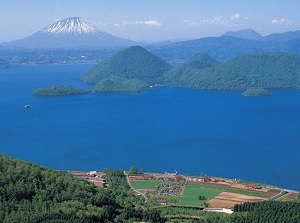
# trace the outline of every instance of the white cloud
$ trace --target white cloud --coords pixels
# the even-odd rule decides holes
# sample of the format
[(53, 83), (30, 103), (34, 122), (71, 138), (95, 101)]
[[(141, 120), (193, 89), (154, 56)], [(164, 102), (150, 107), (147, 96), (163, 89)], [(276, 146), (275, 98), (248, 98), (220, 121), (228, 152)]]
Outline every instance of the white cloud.
[(163, 25), (156, 20), (149, 20), (144, 22), (142, 22), (146, 25), (156, 26), (160, 26)]
[(271, 22), (271, 24), (276, 25), (286, 26), (290, 27), (299, 28), (299, 23), (298, 23), (294, 21), (293, 21), (283, 18), (279, 19), (273, 19)]
[(122, 20), (122, 22), (120, 23), (116, 23), (115, 26), (120, 26), (137, 25), (142, 25), (150, 27), (150, 26), (155, 27), (161, 26), (163, 24), (157, 21), (158, 20), (154, 20), (140, 21), (141, 20), (136, 21)]
[(231, 26), (235, 27), (239, 26), (243, 26), (243, 25), (236, 22), (236, 20), (240, 19), (241, 17), (242, 16), (238, 13), (236, 13), (229, 18), (225, 18), (222, 16), (217, 16), (213, 18), (209, 19), (206, 19), (198, 21), (185, 21), (185, 23), (189, 26), (200, 26), (209, 25), (226, 26)]
[(280, 25), (287, 24), (289, 21), (286, 19), (283, 18), (279, 19), (273, 19), (271, 23), (275, 25)]
[(238, 13), (235, 13), (237, 14), (232, 15), (230, 19), (233, 20), (238, 19), (242, 16)]
[(222, 25), (226, 25), (228, 22), (221, 16), (217, 16), (219, 17), (216, 17), (211, 20), (210, 21), (211, 24)]
[(206, 19), (198, 21), (194, 21), (190, 22), (191, 21), (186, 21), (187, 24), (191, 26), (197, 26), (210, 24), (219, 25), (226, 25), (228, 23), (222, 16), (218, 16), (216, 17), (215, 17), (211, 19)]

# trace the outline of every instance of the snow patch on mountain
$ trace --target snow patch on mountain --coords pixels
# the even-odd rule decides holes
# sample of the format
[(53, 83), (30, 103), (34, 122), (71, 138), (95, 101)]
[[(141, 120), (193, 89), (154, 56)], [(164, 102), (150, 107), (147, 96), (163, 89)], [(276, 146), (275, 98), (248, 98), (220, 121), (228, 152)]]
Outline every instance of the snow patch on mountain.
[(67, 18), (54, 23), (46, 27), (42, 30), (41, 29), (41, 33), (54, 34), (73, 34), (78, 35), (76, 34), (93, 33), (100, 32), (96, 27), (78, 17), (70, 17), (72, 18)]

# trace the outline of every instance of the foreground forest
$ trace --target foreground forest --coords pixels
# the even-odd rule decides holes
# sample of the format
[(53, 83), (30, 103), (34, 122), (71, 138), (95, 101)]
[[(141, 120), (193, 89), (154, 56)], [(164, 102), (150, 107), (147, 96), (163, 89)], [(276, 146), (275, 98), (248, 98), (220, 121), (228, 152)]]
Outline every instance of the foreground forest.
[(110, 186), (108, 189), (101, 189), (86, 181), (77, 179), (68, 173), (59, 171), (55, 171), (30, 163), (17, 160), (0, 154), (0, 223), (16, 222), (20, 223), (55, 222), (69, 222), (76, 223), (82, 222), (86, 223), (93, 222), (125, 222), (138, 221), (161, 222), (160, 216), (158, 212), (154, 210), (141, 209), (144, 202), (142, 198), (135, 195), (130, 191), (122, 171), (112, 170), (107, 171), (107, 181)]
[(122, 171), (116, 170), (105, 170), (108, 188), (97, 188), (92, 184), (86, 181), (75, 178), (67, 172), (56, 171), (27, 162), (22, 161), (0, 154), (0, 223), (8, 223), (15, 222), (30, 223), (45, 222), (49, 223), (60, 222), (84, 223), (101, 222), (105, 223), (114, 222), (187, 222), (209, 223), (211, 222), (222, 223), (271, 223), (278, 222), (295, 223), (300, 222), (300, 202), (281, 202), (275, 201), (256, 203), (247, 203), (233, 207), (235, 212), (231, 215), (226, 215), (214, 213), (209, 213), (189, 207), (177, 206), (178, 207), (166, 206), (160, 206), (152, 207), (145, 203), (142, 196), (136, 196), (129, 186)]

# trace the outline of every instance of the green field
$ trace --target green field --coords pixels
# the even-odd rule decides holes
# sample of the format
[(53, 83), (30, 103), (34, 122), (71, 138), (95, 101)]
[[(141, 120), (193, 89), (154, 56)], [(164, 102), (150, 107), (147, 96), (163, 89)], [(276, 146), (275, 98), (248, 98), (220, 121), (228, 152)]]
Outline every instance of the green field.
[(263, 193), (254, 191), (242, 190), (231, 188), (227, 186), (220, 185), (202, 184), (187, 184), (183, 195), (180, 199), (180, 203), (181, 205), (185, 205), (198, 206), (203, 205), (204, 201), (200, 201), (198, 198), (199, 195), (203, 195), (209, 199), (216, 197), (218, 195), (222, 192), (227, 192), (246, 195), (251, 196), (253, 196), (265, 198), (269, 197), (268, 195)]
[(209, 185), (191, 184), (187, 184), (183, 195), (180, 200), (180, 204), (182, 205), (193, 206), (199, 206), (203, 205), (204, 201), (200, 201), (198, 198), (198, 195), (202, 195), (210, 199), (215, 197), (223, 191), (224, 191), (224, 188), (211, 186)]
[(139, 180), (133, 180), (135, 181), (130, 181), (131, 184), (134, 189), (156, 189), (157, 184), (158, 186), (159, 181), (155, 180), (143, 180), (137, 181)]

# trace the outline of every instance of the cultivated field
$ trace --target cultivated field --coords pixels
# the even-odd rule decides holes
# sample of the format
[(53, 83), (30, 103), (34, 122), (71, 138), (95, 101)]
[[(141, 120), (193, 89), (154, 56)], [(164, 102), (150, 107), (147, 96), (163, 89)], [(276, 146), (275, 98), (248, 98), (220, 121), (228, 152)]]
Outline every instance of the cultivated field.
[(250, 196), (242, 194), (239, 194), (227, 192), (222, 192), (217, 196), (209, 201), (209, 203), (211, 206), (212, 207), (221, 207), (230, 208), (237, 204), (248, 202), (258, 202), (264, 200), (264, 199), (260, 197)]

